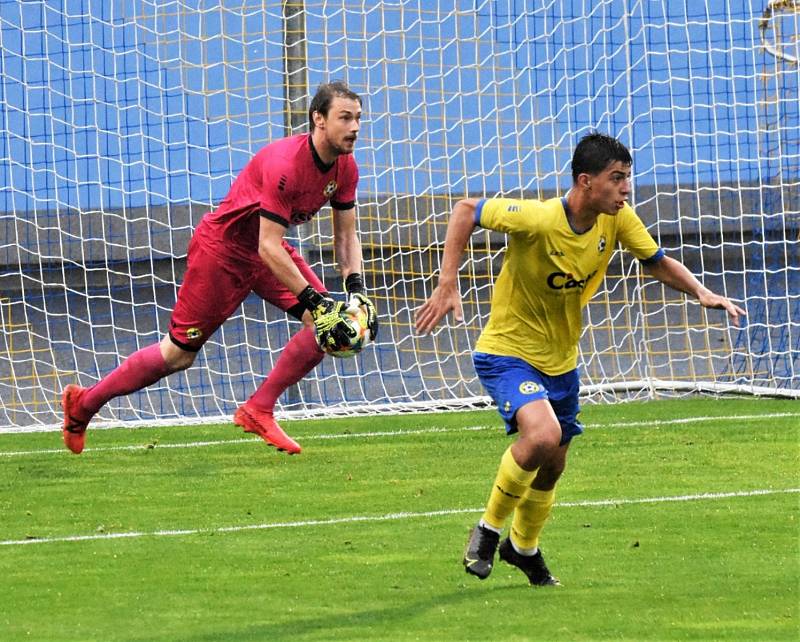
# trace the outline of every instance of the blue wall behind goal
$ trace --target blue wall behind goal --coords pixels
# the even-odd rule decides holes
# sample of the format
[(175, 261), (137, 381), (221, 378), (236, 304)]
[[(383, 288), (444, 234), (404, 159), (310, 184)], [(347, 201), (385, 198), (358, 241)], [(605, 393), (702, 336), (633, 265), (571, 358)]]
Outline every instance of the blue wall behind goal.
[[(756, 108), (781, 88), (753, 82), (763, 72), (758, 24), (760, 2), (732, 3), (721, 0), (698, 3), (640, 3), (563, 0), (531, 12), (523, 0), (439, 2), (428, 12), (320, 8), (308, 2), (308, 55), (310, 88), (329, 78), (345, 78), (366, 97), (365, 144), (356, 152), (365, 174), (361, 193), (459, 193), (567, 188), (569, 156), (577, 137), (594, 127), (618, 135), (634, 149), (636, 184), (693, 186), (757, 181), (774, 170), (759, 150), (768, 127), (780, 126)], [(0, 129), (0, 212), (131, 208), (181, 202), (218, 203), (251, 153), (283, 133), (281, 22), (279, 7), (247, 12), (211, 10), (217, 3), (0, 2)], [(785, 101), (777, 118), (798, 121), (798, 102)], [(474, 12), (469, 20), (457, 14), (456, 9)]]

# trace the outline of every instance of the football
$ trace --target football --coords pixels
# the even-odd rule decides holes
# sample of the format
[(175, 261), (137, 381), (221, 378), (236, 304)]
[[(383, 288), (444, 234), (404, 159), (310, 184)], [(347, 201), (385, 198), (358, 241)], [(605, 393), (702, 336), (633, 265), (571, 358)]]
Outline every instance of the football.
[(356, 333), (355, 337), (351, 339), (349, 345), (341, 345), (333, 347), (327, 346), (323, 349), (332, 356), (339, 358), (352, 358), (362, 350), (371, 340), (371, 335), (367, 325), (367, 314), (362, 308), (348, 308), (341, 313), (341, 315)]

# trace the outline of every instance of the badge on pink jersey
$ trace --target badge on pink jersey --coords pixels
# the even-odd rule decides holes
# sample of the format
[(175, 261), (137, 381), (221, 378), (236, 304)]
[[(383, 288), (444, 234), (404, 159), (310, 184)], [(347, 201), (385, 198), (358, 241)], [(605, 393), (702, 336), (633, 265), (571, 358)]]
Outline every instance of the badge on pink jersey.
[(336, 180), (332, 180), (328, 182), (323, 191), (324, 198), (330, 199), (336, 191), (338, 186)]

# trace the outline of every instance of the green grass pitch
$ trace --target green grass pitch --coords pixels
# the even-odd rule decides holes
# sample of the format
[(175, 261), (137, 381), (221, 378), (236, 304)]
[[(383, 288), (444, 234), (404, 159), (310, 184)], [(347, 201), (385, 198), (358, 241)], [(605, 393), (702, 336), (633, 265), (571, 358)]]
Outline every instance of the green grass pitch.
[(231, 425), (89, 431), (86, 451), (78, 457), (64, 451), (59, 433), (0, 434), (0, 639), (54, 641), (445, 640), (798, 640), (800, 633), (800, 403), (795, 400), (741, 399), (689, 399), (584, 407), (585, 434), (574, 441), (553, 514), (542, 536), (542, 546), (551, 569), (564, 583), (560, 588), (530, 588), (520, 572), (499, 561), (485, 582), (465, 574), (460, 561), (469, 528), (478, 520), (503, 450), (510, 444), (494, 411), (377, 417), (285, 423), (285, 429), (305, 447), (301, 456), (284, 456)]

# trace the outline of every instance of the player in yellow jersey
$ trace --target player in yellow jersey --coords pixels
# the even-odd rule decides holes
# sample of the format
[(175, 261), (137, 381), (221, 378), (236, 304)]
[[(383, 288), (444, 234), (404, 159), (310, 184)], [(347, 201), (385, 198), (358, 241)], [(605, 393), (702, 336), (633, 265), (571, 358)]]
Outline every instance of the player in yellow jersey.
[[(565, 197), (545, 201), (504, 199), (463, 199), (454, 206), (448, 225), (438, 285), (416, 315), (416, 331), (428, 334), (447, 313), (452, 311), (457, 322), (463, 319), (457, 275), (461, 257), (475, 226), (507, 233), (508, 243), (504, 263), (495, 285), (489, 320), (477, 343), (473, 358), (476, 372), (504, 419), (507, 433), (519, 436), (503, 454), (484, 514), (471, 533), (464, 559), (466, 571), (484, 580), (490, 574), (498, 544), (501, 559), (523, 571), (532, 585), (555, 585), (560, 582), (550, 573), (538, 548), (540, 534), (554, 502), (556, 484), (564, 470), (570, 441), (584, 430), (578, 419), (579, 403), (578, 345), (582, 329), (582, 309), (600, 285), (617, 242), (639, 260), (650, 275), (676, 290), (695, 297), (703, 307), (725, 310), (736, 326), (744, 311), (728, 299), (705, 288), (681, 262), (665, 256), (628, 203), (631, 187), (631, 154), (621, 142), (605, 134), (591, 133), (579, 141), (572, 158), (573, 185)], [(499, 543), (507, 519), (513, 514), (509, 537)]]

